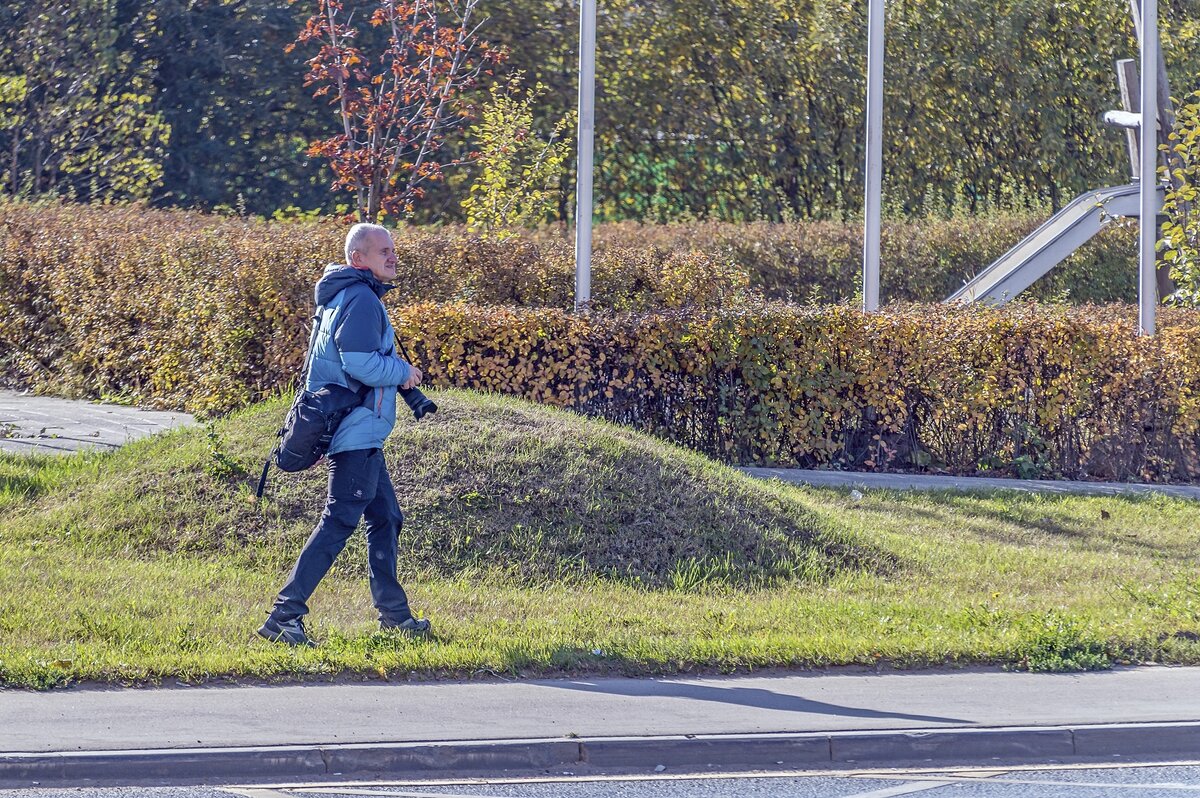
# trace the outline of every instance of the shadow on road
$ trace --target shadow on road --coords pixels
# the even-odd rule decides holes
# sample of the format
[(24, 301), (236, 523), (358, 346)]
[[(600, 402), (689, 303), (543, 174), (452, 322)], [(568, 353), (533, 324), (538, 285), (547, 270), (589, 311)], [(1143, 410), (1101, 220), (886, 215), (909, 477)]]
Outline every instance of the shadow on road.
[(602, 682), (575, 681), (544, 682), (545, 686), (579, 691), (639, 697), (665, 697), (716, 702), (778, 711), (866, 718), (891, 718), (932, 723), (972, 724), (972, 721), (956, 718), (911, 714), (838, 705), (775, 692), (759, 688), (713, 686), (652, 680), (606, 680)]

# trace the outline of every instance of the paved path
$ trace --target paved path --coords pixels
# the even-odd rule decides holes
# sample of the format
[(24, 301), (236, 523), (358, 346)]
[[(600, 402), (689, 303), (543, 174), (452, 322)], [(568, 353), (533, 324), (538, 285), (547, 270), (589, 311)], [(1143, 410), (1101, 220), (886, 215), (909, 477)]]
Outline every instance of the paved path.
[(342, 685), (236, 686), (157, 689), (69, 689), (50, 692), (0, 691), (0, 786), (85, 783), (95, 779), (204, 778), (206, 784), (260, 778), (280, 780), (358, 774), (560, 769), (564, 767), (653, 768), (657, 766), (822, 767), (853, 762), (1037, 761), (1119, 757), (1181, 761), (1200, 753), (1200, 668), (1146, 667), (1070, 675), (975, 670), (876, 674), (839, 671), (783, 676), (688, 679), (587, 678), (487, 683), (369, 683)]
[(740, 470), (754, 477), (779, 479), (786, 482), (822, 487), (848, 487), (860, 489), (980, 491), (1013, 490), (1055, 494), (1118, 495), (1159, 494), (1188, 499), (1200, 499), (1200, 486), (1054, 480), (1029, 480), (994, 478), (940, 476), (909, 474), (885, 474), (792, 469), (747, 467)]
[(831, 673), (761, 677), (686, 679), (595, 678), (504, 682), (381, 683), (143, 689), (71, 689), (48, 692), (0, 691), (0, 751), (46, 751), (330, 743), (418, 742), (576, 736), (585, 737), (779, 733), (1178, 721), (1200, 721), (1200, 668), (1148, 667), (1079, 674), (1012, 673), (995, 670), (875, 674)]
[(0, 450), (10, 452), (39, 453), (63, 453), (86, 449), (114, 449), (133, 440), (161, 431), (192, 423), (192, 417), (184, 413), (141, 410), (133, 407), (45, 397), (0, 389)]

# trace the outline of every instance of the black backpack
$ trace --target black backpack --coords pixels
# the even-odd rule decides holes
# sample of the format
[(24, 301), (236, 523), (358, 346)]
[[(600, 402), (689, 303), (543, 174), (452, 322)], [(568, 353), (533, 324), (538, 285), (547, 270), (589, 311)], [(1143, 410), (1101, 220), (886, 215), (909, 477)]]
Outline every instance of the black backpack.
[(362, 404), (370, 390), (369, 386), (362, 386), (359, 391), (335, 384), (325, 385), (315, 391), (305, 390), (323, 307), (317, 307), (308, 349), (294, 401), (278, 434), (280, 440), (265, 462), (256, 493), (257, 498), (261, 498), (265, 489), (268, 471), (272, 461), (283, 472), (299, 472), (314, 465), (325, 455), (340, 424), (351, 411)]

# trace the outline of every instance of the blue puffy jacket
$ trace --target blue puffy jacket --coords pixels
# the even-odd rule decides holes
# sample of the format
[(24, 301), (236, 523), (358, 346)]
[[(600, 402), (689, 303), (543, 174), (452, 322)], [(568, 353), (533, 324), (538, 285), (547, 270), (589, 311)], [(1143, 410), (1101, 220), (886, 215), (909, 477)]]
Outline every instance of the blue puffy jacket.
[(381, 447), (395, 424), (397, 387), (409, 378), (412, 369), (396, 353), (393, 330), (381, 298), (391, 287), (377, 281), (370, 272), (338, 263), (326, 268), (315, 289), (315, 301), (321, 311), (305, 387), (312, 392), (327, 384), (337, 384), (358, 392), (364, 385), (372, 388), (361, 406), (357, 407), (343, 420), (331, 442), (328, 454)]

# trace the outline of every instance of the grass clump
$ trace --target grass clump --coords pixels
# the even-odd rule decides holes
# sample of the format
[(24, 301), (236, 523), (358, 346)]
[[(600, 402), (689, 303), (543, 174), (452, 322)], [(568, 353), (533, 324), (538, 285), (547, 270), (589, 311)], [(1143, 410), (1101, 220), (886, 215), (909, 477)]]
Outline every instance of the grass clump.
[(1018, 649), (1017, 667), (1033, 671), (1048, 671), (1053, 672), (1103, 670), (1112, 666), (1106, 643), (1095, 637), (1093, 632), (1078, 620), (1056, 611), (1051, 611), (1030, 619), (1027, 623), (1027, 636)]

